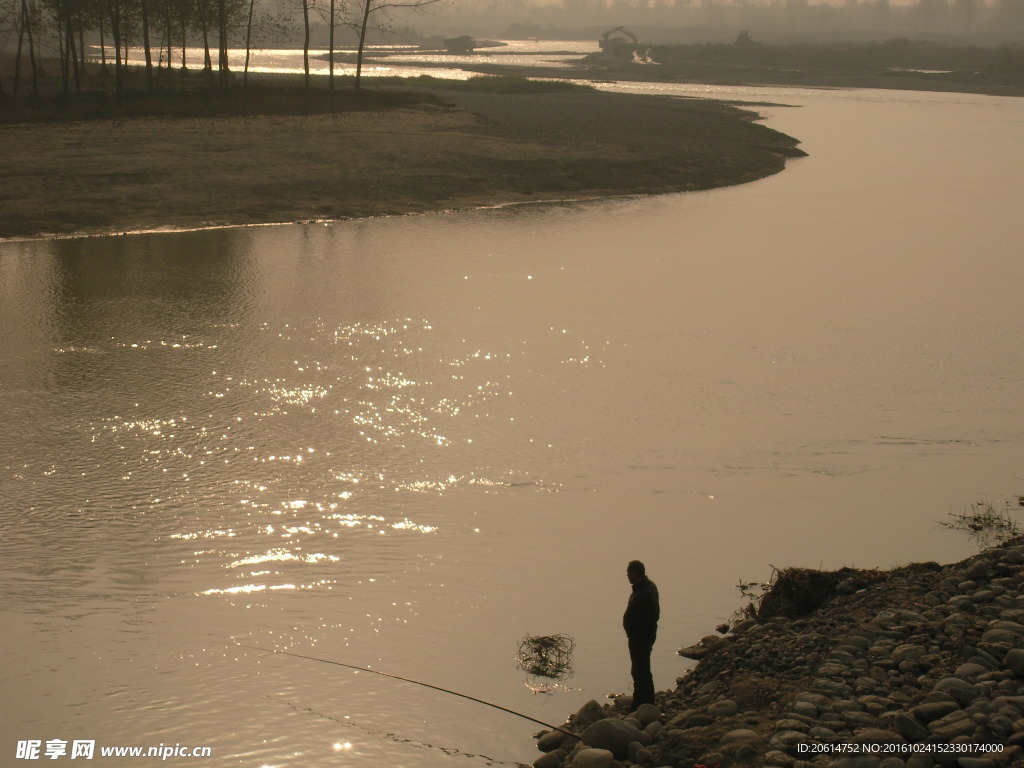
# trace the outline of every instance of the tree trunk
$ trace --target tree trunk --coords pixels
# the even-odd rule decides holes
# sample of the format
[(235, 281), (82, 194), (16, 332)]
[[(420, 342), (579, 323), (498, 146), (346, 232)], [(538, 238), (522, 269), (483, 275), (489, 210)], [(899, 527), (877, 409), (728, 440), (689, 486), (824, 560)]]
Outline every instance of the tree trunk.
[(20, 79), (21, 59), (24, 39), (26, 32), (27, 24), (26, 5), (27, 0), (22, 0), (21, 5), (21, 17), (20, 21), (17, 48), (14, 67), (14, 77), (12, 98), (16, 103), (18, 94)]
[(229, 71), (227, 41), (227, 23), (226, 0), (218, 0), (218, 34), (219, 56), (219, 78), (221, 87), (226, 88), (228, 84)]
[(304, 33), (304, 46), (303, 51), (304, 73), (304, 85), (307, 95), (310, 87), (309, 51), (310, 43), (309, 0), (303, 0), (302, 5), (303, 11)]
[(249, 0), (249, 4), (246, 27), (246, 39), (245, 43), (246, 49), (245, 60), (243, 74), (243, 89), (246, 99), (248, 96), (247, 86), (248, 84), (248, 75), (251, 52), (251, 39), (255, 0)]
[(79, 63), (82, 70), (84, 72), (86, 64), (86, 48), (84, 40), (84, 26), (85, 24), (83, 15), (80, 11), (77, 20), (78, 42), (78, 49)]
[(111, 33), (114, 44), (115, 76), (115, 90), (120, 97), (123, 93), (124, 87), (124, 79), (123, 64), (121, 56), (121, 46), (122, 42), (121, 35), (120, 0), (113, 0), (110, 7), (111, 21)]
[(330, 0), (329, 23), (329, 92), (333, 100), (335, 89), (335, 63), (334, 59), (335, 51), (335, 12), (336, 0)]
[(169, 1), (166, 5), (166, 13), (164, 21), (166, 30), (166, 42), (167, 66), (169, 74), (173, 70), (172, 57), (173, 53), (172, 49), (174, 26)]
[(32, 88), (31, 95), (33, 99), (39, 96), (38, 86), (39, 74), (39, 63), (35, 52), (34, 37), (32, 29), (30, 17), (26, 17), (26, 31), (29, 43), (29, 55), (32, 73)]
[(74, 77), (75, 88), (76, 93), (81, 94), (81, 81), (80, 70), (74, 35), (74, 26), (73, 21), (70, 15), (70, 6), (69, 9), (69, 16), (66, 21), (66, 42), (65, 44), (67, 57)]
[(148, 0), (141, 0), (142, 29), (146, 68), (146, 75), (147, 91), (153, 92), (153, 73), (149, 23), (149, 4)]
[(66, 21), (65, 15), (67, 12), (67, 0), (64, 0), (57, 8), (56, 14), (57, 31), (57, 39), (60, 71), (61, 75), (61, 91), (63, 96), (68, 96), (70, 91), (70, 80), (69, 57), (67, 46)]
[(100, 40), (101, 62), (101, 72), (106, 72), (107, 68), (107, 62), (105, 48), (105, 22), (103, 13), (101, 11), (99, 24), (100, 24), (99, 30)]
[(204, 50), (204, 68), (208, 74), (208, 81), (211, 86), (213, 84), (212, 63), (210, 51), (207, 20), (204, 12), (201, 16), (201, 22)]
[(357, 55), (357, 66), (354, 84), (354, 90), (358, 92), (361, 87), (361, 74), (363, 57), (368, 21), (371, 11), (371, 4), (372, 0), (361, 0), (364, 2), (362, 20), (359, 31), (359, 39)]

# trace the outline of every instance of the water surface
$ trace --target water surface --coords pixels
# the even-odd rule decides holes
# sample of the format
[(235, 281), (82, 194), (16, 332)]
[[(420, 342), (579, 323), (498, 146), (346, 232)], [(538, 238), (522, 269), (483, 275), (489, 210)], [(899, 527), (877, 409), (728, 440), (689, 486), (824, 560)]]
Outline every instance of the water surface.
[[(24, 738), (89, 738), (108, 745), (174, 743), (213, 746), (212, 766), (445, 765), (532, 761), (531, 722), (404, 683), (241, 647), (255, 645), (363, 665), (462, 691), (555, 723), (590, 698), (628, 689), (628, 664), (619, 622), (628, 591), (624, 563), (639, 556), (661, 588), (664, 618), (654, 661), (657, 685), (665, 689), (688, 665), (674, 650), (701, 637), (738, 607), (737, 581), (767, 578), (772, 566), (875, 567), (967, 556), (971, 543), (935, 523), (979, 498), (1006, 499), (1022, 492), (1022, 327), (1020, 315), (1024, 102), (980, 96), (774, 89), (719, 92), (720, 96), (793, 105), (761, 108), (770, 125), (800, 138), (809, 154), (769, 180), (707, 193), (344, 222), (0, 245), (0, 468), (5, 621), (3, 750)], [(552, 695), (533, 694), (513, 660), (522, 636), (560, 632), (576, 638), (576, 675)]]

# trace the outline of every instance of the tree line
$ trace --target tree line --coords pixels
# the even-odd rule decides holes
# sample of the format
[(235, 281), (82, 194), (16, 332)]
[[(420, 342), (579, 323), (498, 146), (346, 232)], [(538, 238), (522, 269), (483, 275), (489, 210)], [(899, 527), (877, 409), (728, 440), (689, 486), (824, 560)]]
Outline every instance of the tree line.
[(390, 10), (417, 9), (445, 0), (287, 0), (274, 6), (258, 6), (259, 0), (0, 0), (0, 49), (14, 53), (7, 75), (0, 75), (0, 97), (16, 101), (22, 94), (38, 99), (46, 61), (57, 63), (62, 95), (81, 94), (87, 65), (113, 75), (113, 87), (118, 96), (125, 92), (130, 49), (141, 50), (144, 59), (145, 89), (152, 92), (157, 86), (158, 76), (172, 71), (176, 59), (182, 71), (187, 69), (186, 50), (201, 44), (209, 84), (228, 89), (234, 80), (229, 60), (229, 47), (245, 47), (242, 82), (247, 84), (252, 47), (259, 42), (301, 36), (303, 43), (304, 85), (309, 90), (311, 30), (316, 23), (327, 25), (329, 40), (329, 90), (335, 89), (336, 31), (343, 30), (357, 39), (355, 89), (360, 90), (364, 53), (368, 31), (387, 28)]

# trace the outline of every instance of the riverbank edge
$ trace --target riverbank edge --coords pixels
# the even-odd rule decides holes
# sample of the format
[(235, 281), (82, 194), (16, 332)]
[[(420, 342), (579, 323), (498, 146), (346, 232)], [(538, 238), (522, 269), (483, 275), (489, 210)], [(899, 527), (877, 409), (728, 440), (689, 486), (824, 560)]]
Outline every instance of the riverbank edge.
[[(656, 706), (646, 705), (629, 715), (630, 696), (622, 696), (603, 706), (591, 700), (565, 722), (564, 728), (582, 736), (580, 740), (555, 730), (537, 734), (541, 756), (533, 763), (536, 768), (615, 768), (619, 766), (767, 766), (775, 768), (995, 768), (1024, 765), (1024, 537), (953, 564), (917, 563), (885, 571), (794, 571), (795, 578), (772, 590), (788, 608), (739, 622), (724, 634), (711, 634), (678, 651), (698, 663), (678, 679), (675, 688), (657, 693)], [(796, 608), (804, 597), (825, 601), (802, 616)]]
[(753, 181), (781, 171), (787, 159), (803, 155), (796, 140), (756, 123), (755, 114), (721, 102), (583, 91), (568, 93), (495, 95), (440, 91), (447, 105), (305, 116), (283, 115), (197, 119), (155, 118), (0, 126), (0, 176), (6, 180), (0, 195), (0, 239), (15, 240), (338, 220), (481, 208), (529, 202), (562, 202), (708, 189)]
[(617, 82), (646, 83), (672, 83), (726, 87), (773, 88), (786, 87), (833, 90), (866, 89), (970, 94), (1003, 97), (1024, 97), (1024, 87), (1019, 77), (1002, 82), (989, 82), (979, 79), (969, 82), (962, 79), (963, 73), (924, 72), (904, 71), (852, 72), (821, 70), (807, 70), (751, 66), (739, 67), (704, 61), (684, 68), (595, 57), (589, 60), (567, 59), (562, 66), (515, 66), (485, 63), (465, 65), (464, 69), (484, 75), (508, 76), (513, 75), (542, 79), (598, 83)]

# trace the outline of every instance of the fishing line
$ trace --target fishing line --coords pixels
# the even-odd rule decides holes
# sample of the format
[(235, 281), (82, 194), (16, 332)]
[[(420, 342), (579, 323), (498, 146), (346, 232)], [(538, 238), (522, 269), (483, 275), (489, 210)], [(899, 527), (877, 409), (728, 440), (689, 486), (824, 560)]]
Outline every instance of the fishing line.
[(309, 656), (286, 651), (241, 644), (235, 644), (239, 647), (298, 658), (338, 666), (358, 671), (366, 672), (414, 684), (466, 699), (493, 708), (566, 734), (578, 739), (578, 735), (571, 732), (562, 727), (553, 725), (511, 709), (462, 693), (420, 681), (385, 672), (332, 660)]
[(401, 745), (415, 748), (439, 751), (450, 757), (462, 757), (470, 759), (485, 761), (487, 766), (511, 766), (515, 768), (528, 768), (521, 763), (502, 760), (485, 755), (463, 751), (457, 748), (430, 744), (396, 734), (377, 729), (371, 728), (348, 719), (341, 719), (318, 711), (306, 706), (300, 706), (286, 700), (284, 701), (293, 711), (319, 717), (349, 728), (354, 728), (376, 737)]

